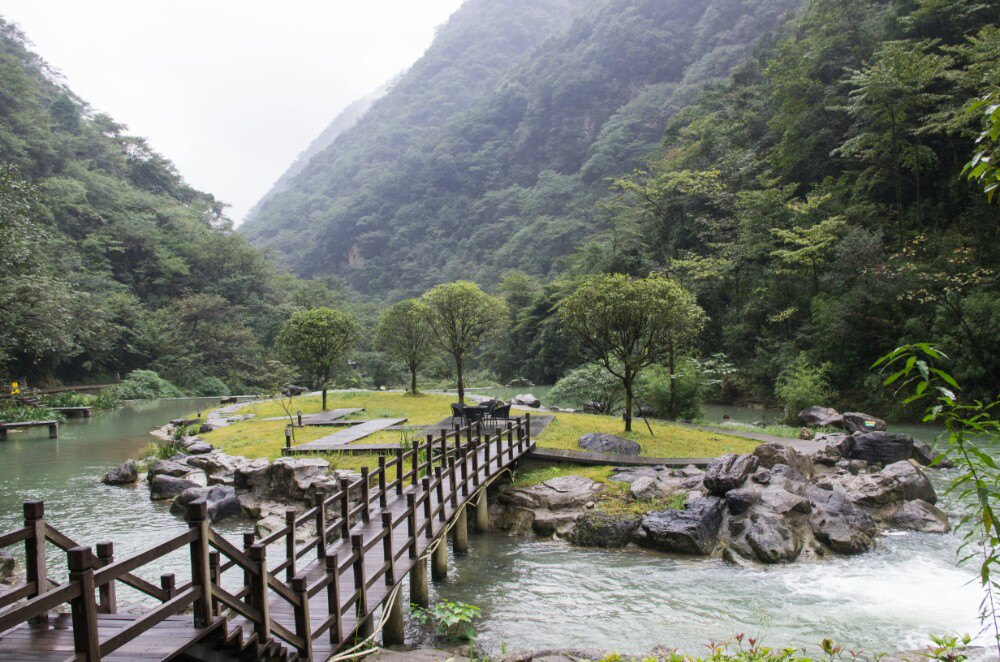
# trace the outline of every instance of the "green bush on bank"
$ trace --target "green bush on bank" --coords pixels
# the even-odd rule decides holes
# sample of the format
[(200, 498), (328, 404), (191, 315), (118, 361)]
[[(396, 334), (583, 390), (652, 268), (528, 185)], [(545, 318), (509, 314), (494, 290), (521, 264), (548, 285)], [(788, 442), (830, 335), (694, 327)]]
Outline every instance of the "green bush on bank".
[(786, 423), (795, 424), (798, 412), (810, 406), (829, 406), (837, 396), (837, 392), (830, 384), (828, 376), (831, 367), (829, 363), (813, 364), (803, 352), (790, 364), (783, 369), (778, 377), (775, 389), (775, 394), (784, 411)]
[(112, 389), (114, 397), (120, 400), (129, 400), (150, 399), (183, 397), (184, 393), (177, 387), (161, 377), (155, 372), (151, 370), (135, 370), (127, 375), (123, 381)]

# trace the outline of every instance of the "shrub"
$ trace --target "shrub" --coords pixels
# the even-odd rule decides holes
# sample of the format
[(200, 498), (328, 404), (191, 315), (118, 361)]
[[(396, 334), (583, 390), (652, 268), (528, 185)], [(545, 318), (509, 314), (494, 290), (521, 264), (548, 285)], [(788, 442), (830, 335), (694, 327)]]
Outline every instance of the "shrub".
[(619, 411), (624, 403), (624, 388), (621, 381), (596, 364), (587, 364), (572, 370), (557, 381), (545, 398), (550, 402), (572, 407), (580, 408), (591, 402), (603, 405), (601, 411), (608, 413)]
[(775, 394), (784, 411), (786, 423), (795, 424), (798, 412), (810, 406), (822, 406), (830, 404), (838, 395), (831, 385), (827, 376), (830, 368), (829, 362), (816, 365), (811, 363), (803, 352), (781, 371), (777, 379)]
[(0, 401), (0, 420), (8, 422), (23, 422), (28, 421), (51, 420), (64, 421), (64, 417), (59, 413), (44, 407), (40, 407), (22, 406), (10, 401)]
[(653, 415), (659, 418), (684, 418), (695, 419), (703, 415), (700, 406), (703, 399), (704, 381), (698, 362), (692, 359), (682, 359), (677, 362), (676, 373), (674, 380), (674, 411), (671, 411), (670, 400), (670, 377), (667, 369), (661, 366), (653, 366), (643, 373), (641, 404), (649, 406), (653, 410)]
[(198, 396), (227, 396), (232, 394), (229, 388), (219, 377), (205, 375), (198, 378), (186, 389), (193, 395)]
[(473, 621), (479, 616), (480, 609), (476, 606), (460, 602), (444, 600), (436, 603), (432, 606), (426, 609), (416, 605), (411, 605), (411, 615), (415, 621), (423, 625), (430, 625), (434, 626), (436, 634), (450, 641), (474, 640), (476, 634)]
[(64, 391), (57, 393), (44, 395), (42, 398), (46, 405), (50, 407), (71, 407), (92, 406), (96, 398), (90, 395), (76, 393), (71, 391)]
[(174, 385), (159, 376), (156, 372), (149, 370), (135, 370), (127, 375), (126, 379), (120, 384), (109, 390), (113, 390), (116, 398), (122, 400), (152, 399), (178, 397), (183, 397), (183, 393)]

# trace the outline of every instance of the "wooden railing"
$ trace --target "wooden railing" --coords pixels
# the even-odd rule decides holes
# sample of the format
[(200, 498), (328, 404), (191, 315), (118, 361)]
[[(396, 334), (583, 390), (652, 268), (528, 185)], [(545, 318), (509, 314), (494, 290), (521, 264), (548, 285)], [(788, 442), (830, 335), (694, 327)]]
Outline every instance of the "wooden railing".
[[(393, 458), (380, 457), (376, 469), (363, 468), (357, 480), (342, 479), (334, 494), (316, 493), (313, 506), (301, 514), (288, 509), (285, 526), (258, 541), (253, 533), (244, 534), (241, 549), (210, 528), (204, 500), (187, 505), (188, 530), (128, 559), (115, 560), (112, 542), (98, 543), (96, 555), (46, 523), (42, 501), (24, 502), (24, 527), (0, 535), (0, 548), (25, 543), (26, 580), (0, 594), (0, 634), (24, 623), (42, 623), (59, 604), (70, 603), (75, 649), (79, 660), (99, 660), (174, 615), (192, 607), (195, 628), (207, 627), (225, 614), (240, 616), (251, 623), (260, 643), (278, 639), (296, 650), (301, 659), (311, 659), (315, 642), (325, 636), (335, 649), (353, 633), (344, 632), (344, 615), (354, 609), (357, 635), (368, 636), (373, 630), (372, 615), (379, 605), (369, 603), (369, 590), (380, 581), (391, 587), (400, 582), (418, 555), (422, 542), (436, 539), (446, 527), (446, 508), (454, 511), (480, 489), (480, 485), (530, 449), (530, 416), (509, 421), (489, 433), (479, 422), (429, 435), (409, 448), (397, 449)], [(161, 603), (101, 642), (97, 616), (116, 612), (118, 581)], [(173, 574), (162, 574), (159, 587), (133, 573), (140, 568), (152, 566), (186, 545), (190, 553), (191, 581), (178, 587)], [(70, 579), (62, 586), (50, 580), (46, 570), (46, 540), (66, 552)], [(325, 591), (327, 616), (318, 627), (311, 626), (309, 600)], [(285, 601), (291, 608), (295, 625), (285, 626), (270, 614), (272, 602)], [(365, 568), (365, 554), (381, 546), (383, 563), (373, 572)], [(366, 539), (361, 532), (371, 520), (373, 508), (380, 512), (381, 529)], [(284, 541), (282, 561), (269, 567), (267, 549)], [(241, 573), (235, 591), (224, 589), (223, 575), (231, 571)], [(350, 595), (341, 595), (341, 578), (350, 573), (354, 590)], [(310, 583), (305, 569), (321, 563), (322, 575)], [(313, 526), (316, 532), (298, 545), (296, 532)], [(405, 544), (394, 545), (394, 531), (406, 527)], [(302, 559), (315, 549), (316, 560), (306, 564)]]

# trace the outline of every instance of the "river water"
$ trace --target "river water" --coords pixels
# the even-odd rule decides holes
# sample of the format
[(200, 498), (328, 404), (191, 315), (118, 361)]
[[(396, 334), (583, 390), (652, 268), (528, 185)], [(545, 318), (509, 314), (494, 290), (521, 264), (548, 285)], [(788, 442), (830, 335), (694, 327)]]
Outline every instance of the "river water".
[[(764, 568), (742, 569), (718, 561), (677, 558), (639, 550), (599, 551), (577, 549), (560, 542), (473, 535), (469, 556), (451, 560), (449, 580), (434, 587), (440, 596), (481, 606), (480, 644), (492, 651), (571, 646), (640, 653), (659, 643), (695, 653), (709, 640), (722, 640), (742, 631), (776, 645), (814, 646), (822, 637), (831, 637), (846, 647), (871, 652), (922, 646), (930, 633), (978, 632), (979, 589), (972, 569), (955, 567), (956, 535), (905, 534), (884, 536), (876, 550), (861, 556)], [(149, 430), (217, 400), (187, 399), (127, 404), (115, 412), (95, 412), (93, 419), (71, 420), (61, 427), (61, 438), (49, 441), (45, 430), (14, 434), (0, 448), (0, 532), (21, 526), (21, 501), (31, 498), (45, 498), (47, 520), (79, 543), (91, 544), (107, 539), (114, 540), (119, 558), (142, 550), (183, 530), (186, 525), (161, 502), (150, 502), (145, 485), (133, 489), (103, 486), (98, 478), (106, 469), (134, 455), (150, 442)], [(162, 570), (175, 572), (179, 583), (188, 576), (185, 553), (173, 555)], [(221, 532), (233, 536), (250, 527), (250, 522), (233, 520), (221, 523)], [(65, 569), (53, 553), (54, 576), (59, 580)]]

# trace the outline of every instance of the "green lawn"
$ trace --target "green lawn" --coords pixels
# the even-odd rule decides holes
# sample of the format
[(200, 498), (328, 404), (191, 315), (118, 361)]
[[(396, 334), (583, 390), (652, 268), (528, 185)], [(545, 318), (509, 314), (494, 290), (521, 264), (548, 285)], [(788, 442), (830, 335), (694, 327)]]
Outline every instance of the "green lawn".
[[(623, 421), (615, 417), (584, 414), (557, 413), (555, 419), (536, 440), (540, 447), (577, 450), (577, 439), (587, 432), (603, 432), (621, 435), (640, 443), (643, 455), (657, 457), (709, 457), (732, 452), (750, 452), (759, 442), (728, 435), (700, 431), (659, 421), (651, 421), (653, 436), (641, 420), (634, 422), (635, 431), (623, 434)], [(328, 408), (364, 408), (354, 418), (406, 418), (409, 425), (424, 426), (433, 424), (448, 416), (453, 396), (428, 394), (415, 396), (399, 393), (364, 391), (328, 394)], [(279, 402), (248, 403), (238, 414), (253, 413), (254, 418), (202, 435), (207, 442), (230, 454), (256, 458), (278, 458), (284, 445), (285, 420), (267, 421), (262, 419), (285, 415)], [(325, 457), (337, 468), (356, 468), (375, 465), (378, 461), (374, 455), (331, 454)], [(295, 443), (304, 443), (332, 433), (336, 428), (307, 426), (295, 429)], [(306, 414), (320, 412), (321, 402), (320, 396), (295, 397), (291, 409)], [(398, 431), (383, 431), (365, 438), (358, 443), (389, 443), (401, 441), (406, 433)]]

